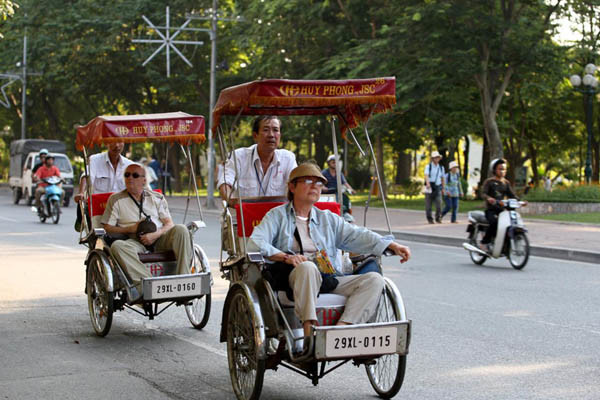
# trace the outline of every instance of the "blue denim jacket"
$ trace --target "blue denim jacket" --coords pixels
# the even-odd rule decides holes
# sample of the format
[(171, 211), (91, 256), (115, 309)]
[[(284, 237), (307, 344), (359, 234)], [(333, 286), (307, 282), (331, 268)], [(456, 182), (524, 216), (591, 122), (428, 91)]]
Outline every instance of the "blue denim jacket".
[[(309, 231), (311, 238), (319, 250), (325, 250), (338, 274), (343, 276), (341, 256), (339, 249), (356, 253), (381, 255), (392, 241), (392, 237), (384, 237), (365, 228), (347, 223), (344, 219), (328, 210), (321, 210), (313, 206), (310, 213)], [(291, 202), (272, 209), (267, 213), (259, 225), (255, 227), (248, 243), (248, 251), (260, 251), (263, 256), (269, 257), (281, 252), (290, 252), (294, 241), (295, 219), (295, 212)]]

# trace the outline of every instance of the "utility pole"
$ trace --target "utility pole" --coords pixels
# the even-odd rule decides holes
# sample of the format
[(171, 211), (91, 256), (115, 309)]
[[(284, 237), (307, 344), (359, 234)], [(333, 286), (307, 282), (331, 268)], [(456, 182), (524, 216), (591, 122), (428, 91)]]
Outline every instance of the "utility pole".
[(21, 62), (17, 63), (17, 67), (22, 67), (21, 72), (19, 73), (14, 73), (0, 74), (0, 78), (8, 79), (10, 81), (0, 86), (0, 90), (5, 100), (0, 99), (0, 104), (7, 108), (10, 108), (10, 104), (4, 90), (7, 86), (17, 80), (21, 80), (22, 84), (22, 90), (21, 131), (21, 139), (26, 139), (26, 118), (27, 96), (26, 92), (27, 86), (27, 75), (41, 75), (40, 73), (32, 72), (27, 72), (27, 36), (25, 32), (23, 40), (23, 53)]
[(214, 173), (215, 167), (215, 157), (213, 131), (214, 123), (212, 112), (216, 101), (216, 71), (217, 49), (217, 21), (241, 21), (242, 17), (230, 18), (219, 17), (217, 0), (213, 0), (212, 9), (209, 15), (203, 16), (195, 16), (192, 14), (187, 15), (189, 19), (207, 20), (211, 20), (211, 28), (206, 31), (210, 34), (211, 48), (210, 77), (209, 112), (209, 122), (208, 145), (207, 157), (208, 165), (207, 194), (207, 208), (212, 209), (216, 208), (214, 197), (215, 183), (215, 177)]

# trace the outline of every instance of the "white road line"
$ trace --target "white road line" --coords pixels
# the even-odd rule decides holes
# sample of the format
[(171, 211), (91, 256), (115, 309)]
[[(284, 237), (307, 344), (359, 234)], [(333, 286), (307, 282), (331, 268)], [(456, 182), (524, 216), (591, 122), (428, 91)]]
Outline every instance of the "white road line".
[(176, 338), (211, 352), (215, 354), (227, 358), (227, 352), (223, 350), (219, 349), (195, 339), (181, 335), (159, 327), (150, 323), (146, 322), (142, 324), (148, 329), (151, 329)]
[(2, 220), (10, 222), (15, 222), (15, 223), (19, 221), (11, 218), (9, 218), (0, 216), (0, 220)]
[(78, 253), (86, 252), (84, 251), (86, 250), (73, 247), (64, 246), (50, 243), (45, 244), (45, 245), (52, 248), (70, 252), (76, 253), (80, 254)]

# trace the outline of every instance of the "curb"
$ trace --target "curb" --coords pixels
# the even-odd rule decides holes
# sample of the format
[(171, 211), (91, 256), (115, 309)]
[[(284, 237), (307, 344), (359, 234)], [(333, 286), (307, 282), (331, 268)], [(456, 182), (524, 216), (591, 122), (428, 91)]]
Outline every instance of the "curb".
[[(600, 264), (600, 253), (582, 250), (555, 247), (533, 246), (530, 246), (530, 255), (532, 256), (590, 263), (595, 264)], [(436, 235), (432, 234), (423, 234), (406, 231), (394, 231), (392, 232), (396, 239), (423, 243), (443, 245), (453, 247), (462, 247), (462, 243), (465, 242), (466, 238), (460, 238)], [(203, 213), (207, 215), (220, 215), (222, 211), (221, 209), (212, 210), (208, 209), (203, 205)], [(377, 229), (371, 229), (382, 235), (387, 235), (389, 231)], [(175, 206), (170, 209), (184, 212), (186, 209)]]
[[(556, 247), (530, 246), (530, 255), (532, 256), (590, 263), (596, 264), (600, 264), (600, 253), (592, 252), (584, 250), (569, 249)], [(467, 238), (459, 238), (427, 234), (429, 235), (403, 231), (394, 231), (392, 232), (396, 239), (424, 243), (435, 244), (453, 247), (462, 247), (462, 242), (463, 244)], [(372, 230), (382, 235), (386, 235), (390, 232), (381, 230)]]

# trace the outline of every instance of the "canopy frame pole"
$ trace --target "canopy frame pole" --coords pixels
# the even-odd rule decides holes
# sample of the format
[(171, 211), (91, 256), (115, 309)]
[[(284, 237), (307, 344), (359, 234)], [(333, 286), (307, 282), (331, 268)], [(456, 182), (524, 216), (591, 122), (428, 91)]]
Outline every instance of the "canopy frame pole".
[[(196, 201), (198, 208), (201, 220), (204, 222), (204, 218), (199, 196), (196, 178), (196, 173), (195, 175), (193, 160), (191, 152), (191, 147), (189, 144), (186, 146), (188, 155), (191, 174), (190, 175), (192, 179), (196, 198)], [(182, 145), (182, 150), (185, 155), (185, 150)], [(186, 214), (187, 212), (187, 206), (186, 208)], [(188, 192), (189, 194), (189, 189)], [(188, 198), (189, 200), (189, 195)]]
[[(245, 229), (244, 217), (243, 204), (243, 198), (240, 193), (238, 189), (238, 203), (240, 210), (240, 215), (242, 227), (242, 231), (244, 247), (245, 252), (247, 248), (247, 239)], [(236, 176), (236, 182), (239, 178), (238, 173), (238, 167), (237, 158), (235, 150), (232, 150), (232, 154)], [(233, 149), (234, 138), (233, 135), (233, 125), (230, 131), (230, 138), (232, 149)], [(232, 188), (230, 195), (233, 193), (234, 189)], [(242, 110), (240, 109), (238, 116), (240, 115)]]
[[(389, 234), (393, 236), (390, 222), (382, 184), (379, 171), (377, 164), (377, 159), (375, 156), (374, 151), (367, 128), (368, 120), (363, 123), (363, 128), (367, 141), (374, 164), (376, 176), (377, 179), (385, 215), (388, 228)], [(366, 220), (366, 214), (365, 216), (365, 222)]]
[(360, 145), (352, 130), (353, 129), (348, 128), (348, 130), (350, 133), (352, 138), (358, 149), (361, 154), (362, 157), (365, 157), (366, 155), (364, 151)]
[(340, 209), (343, 217), (343, 206), (342, 189), (341, 176), (340, 159), (338, 153), (337, 139), (336, 135), (335, 122), (336, 118), (332, 115), (330, 124), (332, 131), (332, 139), (334, 151), (334, 155), (336, 163), (336, 184), (337, 188), (336, 199), (340, 205)]
[[(91, 215), (93, 207), (91, 192), (91, 186), (87, 183), (89, 183), (88, 174), (89, 176), (88, 164), (87, 162), (88, 160), (86, 148), (84, 146), (83, 150), (84, 170), (84, 178), (86, 182), (86, 196), (90, 203), (89, 209), (87, 210), (89, 214), (89, 220), (91, 224), (92, 219), (92, 215)], [(80, 200), (77, 206), (81, 208), (82, 222), (86, 229), (81, 229), (79, 233), (80, 233), (80, 242), (83, 237), (84, 230), (89, 234), (93, 228), (93, 226), (88, 226), (88, 216), (85, 209), (85, 200)], [(81, 178), (80, 180), (80, 186), (81, 184)]]

